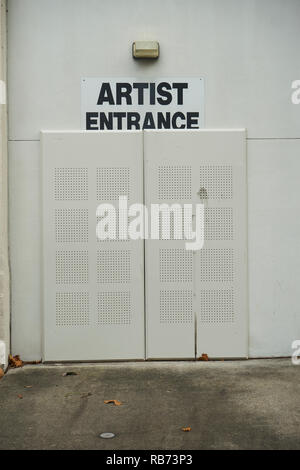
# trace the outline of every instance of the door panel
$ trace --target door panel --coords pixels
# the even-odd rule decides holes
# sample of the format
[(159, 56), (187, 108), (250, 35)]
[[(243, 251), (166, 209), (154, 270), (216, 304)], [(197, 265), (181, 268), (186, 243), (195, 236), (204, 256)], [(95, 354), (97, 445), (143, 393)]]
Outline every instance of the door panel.
[[(175, 233), (171, 226), (171, 239), (163, 239), (162, 227), (164, 222), (161, 215), (159, 229), (159, 240), (147, 239), (145, 245), (145, 254), (146, 276), (145, 280), (146, 292), (146, 357), (158, 359), (191, 358), (195, 357), (195, 331), (193, 286), (194, 282), (193, 253), (185, 249), (185, 241), (181, 239), (175, 239)], [(145, 200), (150, 213), (150, 204), (165, 204), (190, 203), (192, 196), (192, 168), (191, 161), (186, 158), (186, 152), (177, 154), (176, 149), (182, 135), (180, 131), (178, 139), (177, 132), (150, 132), (144, 132)]]
[(184, 240), (146, 240), (146, 275), (147, 358), (186, 358), (205, 353), (212, 357), (246, 357), (248, 352), (247, 273), (246, 225), (247, 221), (245, 130), (198, 130), (194, 131), (146, 131), (144, 138), (146, 199), (147, 205), (151, 203), (204, 203), (204, 246), (202, 250), (192, 252), (186, 250)]
[(42, 132), (43, 185), (43, 250), (44, 296), (43, 300), (44, 320), (44, 360), (89, 360), (144, 359), (144, 241), (119, 240), (99, 241), (96, 236), (96, 207), (101, 203), (117, 204), (119, 195), (128, 195), (129, 202), (143, 202), (143, 137), (141, 132), (112, 132), (104, 133), (70, 132)]
[(200, 156), (200, 164), (195, 170), (196, 188), (206, 188), (205, 213), (205, 243), (203, 249), (195, 253), (195, 291), (197, 319), (197, 356), (206, 353), (209, 357), (222, 358), (248, 357), (248, 310), (247, 287), (247, 225), (246, 170), (246, 148), (245, 131), (210, 131), (199, 141), (198, 150)]
[[(99, 241), (96, 237), (96, 209), (99, 203), (109, 203), (116, 207), (119, 196), (127, 195), (130, 203), (143, 202), (143, 134), (138, 132), (43, 132), (42, 137), (43, 177), (43, 248), (44, 360), (88, 360), (143, 359), (145, 347), (144, 304), (144, 240), (121, 240)], [(212, 357), (246, 357), (248, 352), (246, 223), (247, 219), (245, 131), (198, 130), (194, 131), (148, 131), (144, 133), (145, 187), (145, 201), (150, 215), (152, 204), (178, 204), (182, 216), (182, 204), (193, 203), (193, 216), (196, 203), (204, 203), (204, 247), (197, 251), (186, 250), (184, 235), (178, 237), (171, 223), (170, 234), (163, 232), (166, 220), (160, 215), (157, 240), (147, 239), (145, 249), (146, 300), (146, 359), (190, 359), (205, 353)], [(175, 220), (171, 210), (171, 222)]]

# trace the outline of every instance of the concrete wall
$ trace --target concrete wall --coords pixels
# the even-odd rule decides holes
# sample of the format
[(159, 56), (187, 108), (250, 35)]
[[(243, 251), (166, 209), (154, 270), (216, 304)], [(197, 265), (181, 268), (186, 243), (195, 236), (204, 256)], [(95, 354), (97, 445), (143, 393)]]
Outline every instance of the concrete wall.
[(10, 335), (9, 288), (8, 246), (8, 209), (7, 186), (7, 107), (5, 103), (6, 67), (6, 2), (2, 0), (0, 8), (0, 76), (2, 91), (1, 89), (0, 108), (0, 366), (6, 367), (10, 344)]
[[(291, 82), (299, 78), (300, 0), (151, 0), (37, 0), (9, 0), (9, 104), (10, 239), (12, 272), (12, 345), (14, 353), (20, 353), (25, 360), (41, 358), (41, 325), (40, 278), (41, 274), (40, 231), (39, 129), (80, 129), (80, 79), (85, 76), (134, 77), (147, 79), (153, 77), (205, 77), (205, 127), (219, 128), (246, 127), (248, 131), (249, 265), (250, 357), (291, 355), (291, 342), (300, 336), (300, 316), (298, 310), (298, 285), (300, 277), (299, 222), (300, 190), (298, 176), (300, 169), (300, 107), (291, 103)], [(145, 64), (131, 59), (131, 42), (140, 39), (151, 39), (160, 41), (161, 55), (158, 61)]]

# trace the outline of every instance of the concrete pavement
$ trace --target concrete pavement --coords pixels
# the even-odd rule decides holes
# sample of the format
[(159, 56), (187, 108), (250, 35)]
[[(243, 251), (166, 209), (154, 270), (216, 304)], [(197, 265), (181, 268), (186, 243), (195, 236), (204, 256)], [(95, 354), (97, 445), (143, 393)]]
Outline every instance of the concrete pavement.
[[(167, 362), (58, 365), (39, 365), (10, 370), (0, 382), (0, 449), (227, 449), (300, 449), (300, 366), (292, 366), (290, 358), (261, 360), (213, 362)], [(98, 437), (101, 432), (112, 432), (116, 434), (115, 439), (105, 440)], [(104, 404), (104, 400), (119, 399), (123, 405)], [(75, 371), (78, 375), (62, 376), (67, 371)], [(181, 427), (192, 427), (191, 432), (182, 432)]]

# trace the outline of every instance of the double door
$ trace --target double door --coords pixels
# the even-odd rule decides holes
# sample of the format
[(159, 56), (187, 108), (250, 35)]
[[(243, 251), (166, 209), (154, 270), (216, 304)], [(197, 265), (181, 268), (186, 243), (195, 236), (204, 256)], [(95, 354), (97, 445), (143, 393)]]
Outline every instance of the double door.
[[(136, 360), (141, 359), (190, 359), (206, 354), (213, 358), (246, 357), (248, 352), (247, 293), (247, 235), (246, 170), (245, 130), (199, 130), (191, 131), (42, 132), (43, 228), (43, 287), (44, 361)], [(191, 206), (193, 223), (195, 227), (197, 203), (203, 206), (204, 246), (200, 249), (186, 250), (185, 223), (185, 205)], [(119, 234), (120, 222), (128, 228), (136, 216), (129, 210), (136, 203), (144, 204), (142, 237), (137, 239)], [(115, 236), (102, 240), (97, 236), (96, 227), (103, 218), (99, 205), (115, 212), (108, 225), (115, 222)], [(151, 220), (152, 205), (169, 207), (170, 234), (164, 234), (164, 217), (159, 210), (158, 221)], [(178, 236), (173, 224), (175, 216), (174, 205), (182, 212), (182, 234)], [(120, 216), (119, 197), (126, 198), (129, 211), (126, 222)], [(158, 226), (155, 239), (151, 238), (152, 225), (157, 222)]]

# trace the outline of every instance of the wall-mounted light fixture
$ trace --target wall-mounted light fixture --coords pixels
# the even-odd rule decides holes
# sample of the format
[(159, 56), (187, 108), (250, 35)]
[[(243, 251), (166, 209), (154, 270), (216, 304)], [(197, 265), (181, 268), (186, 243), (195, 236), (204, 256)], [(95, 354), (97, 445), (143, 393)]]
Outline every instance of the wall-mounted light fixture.
[(132, 48), (133, 57), (137, 59), (157, 59), (159, 56), (159, 43), (155, 41), (137, 41), (133, 43)]

